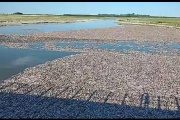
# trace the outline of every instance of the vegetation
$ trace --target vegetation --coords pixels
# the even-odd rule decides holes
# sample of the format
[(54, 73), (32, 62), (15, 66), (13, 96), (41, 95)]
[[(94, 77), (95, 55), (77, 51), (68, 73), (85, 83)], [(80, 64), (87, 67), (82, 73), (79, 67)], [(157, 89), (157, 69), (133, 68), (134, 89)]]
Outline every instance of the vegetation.
[(16, 12), (12, 14), (16, 15), (23, 15), (23, 13), (19, 12)]
[(162, 25), (171, 26), (180, 27), (180, 18), (172, 17), (162, 17), (146, 15), (134, 14), (136, 13), (128, 14), (119, 14), (121, 15), (113, 14), (104, 14), (92, 15), (74, 14), (53, 15), (51, 14), (26, 14), (19, 12), (15, 12), (17, 13), (9, 14), (0, 14), (0, 26), (5, 25), (11, 25), (19, 23), (19, 24), (38, 23), (56, 23), (71, 22), (88, 20), (95, 19), (118, 19), (120, 24), (128, 23), (133, 24), (144, 24), (149, 25), (153, 24), (158, 25)]
[(50, 21), (48, 20), (53, 21), (64, 21), (69, 20), (67, 21), (72, 20), (81, 20), (96, 19), (107, 19), (110, 17), (101, 17), (91, 16), (87, 18), (88, 17), (80, 16), (73, 16), (57, 15), (29, 15), (25, 14), (21, 15), (13, 14), (15, 15), (7, 15), (1, 14), (0, 17), (0, 21), (34, 21), (41, 20)]
[(127, 17), (122, 17), (124, 18), (119, 18), (119, 20), (118, 20), (120, 24), (127, 23), (139, 24), (154, 25), (160, 25), (169, 26), (180, 27), (180, 18), (162, 18), (164, 17), (160, 18), (156, 18), (150, 17), (152, 18), (146, 17), (142, 18), (134, 17), (133, 18)]
[(157, 16), (144, 15), (132, 13), (128, 13), (130, 14), (104, 14), (90, 15), (76, 14), (62, 14), (65, 16), (87, 16), (85, 17), (90, 16), (103, 17), (142, 17), (155, 18), (174, 18), (176, 17), (171, 17)]
[(88, 17), (92, 16), (99, 17), (152, 17), (149, 15), (138, 15), (137, 13), (137, 15), (133, 13), (131, 14), (119, 14), (121, 15), (113, 14), (103, 14), (93, 15), (89, 15), (75, 14), (64, 14), (64, 16), (84, 16)]
[(65, 23), (70, 22), (83, 21), (95, 19), (110, 19), (110, 16), (109, 18), (107, 17), (97, 17), (93, 16), (89, 17), (79, 16), (72, 16), (56, 15), (30, 15), (24, 14), (19, 15), (15, 14), (11, 15), (5, 14), (1, 14), (0, 17), (0, 26), (13, 25), (26, 24), (30, 24), (34, 23), (32, 24), (45, 23)]

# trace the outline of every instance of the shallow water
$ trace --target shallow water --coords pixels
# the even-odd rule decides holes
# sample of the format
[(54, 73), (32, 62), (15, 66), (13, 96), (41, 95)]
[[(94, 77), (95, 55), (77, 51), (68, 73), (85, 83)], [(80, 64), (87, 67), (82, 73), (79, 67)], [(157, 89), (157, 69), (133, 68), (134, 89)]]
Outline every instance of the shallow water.
[[(64, 48), (68, 46), (79, 49), (90, 47), (91, 48), (97, 48), (110, 50), (121, 51), (119, 52), (133, 51), (145, 53), (157, 53), (161, 51), (168, 51), (170, 53), (174, 51), (180, 51), (180, 44), (172, 43), (174, 44), (162, 44), (153, 42), (149, 42), (141, 44), (139, 44), (136, 42), (122, 42), (110, 44), (111, 43), (95, 43), (79, 42), (59, 42), (55, 43), (56, 48)], [(40, 44), (42, 44), (41, 42)]]
[(17, 74), (17, 73), (21, 72), (27, 68), (35, 66), (39, 64), (45, 63), (46, 61), (50, 61), (55, 59), (60, 58), (71, 55), (77, 54), (79, 53), (71, 52), (62, 52), (48, 51), (42, 50), (44, 51), (37, 50), (19, 49), (6, 48), (2, 46), (0, 46), (0, 56), (1, 54), (0, 63), (0, 81), (1, 81), (10, 77), (13, 75)]
[[(58, 48), (64, 48), (69, 47), (77, 49), (90, 48), (95, 49), (112, 50), (118, 51), (121, 52), (134, 51), (142, 53), (150, 53), (157, 54), (161, 52), (167, 51), (166, 53), (172, 54), (172, 53), (176, 52), (180, 52), (180, 44), (174, 43), (160, 44), (162, 43), (148, 42), (139, 44), (136, 42), (130, 41), (132, 42), (128, 42), (110, 43), (99, 43), (81, 42), (58, 42), (54, 43), (55, 47)], [(43, 43), (34, 43), (30, 45), (29, 44), (29, 48), (34, 49), (45, 49), (45, 44)]]
[(76, 30), (87, 29), (104, 28), (113, 27), (118, 26), (118, 25), (115, 20), (97, 20), (93, 21), (82, 22), (68, 23), (60, 24), (55, 23), (47, 24), (31, 24), (16, 26), (6, 26), (0, 27), (0, 34), (28, 34), (41, 33), (57, 31), (61, 31)]

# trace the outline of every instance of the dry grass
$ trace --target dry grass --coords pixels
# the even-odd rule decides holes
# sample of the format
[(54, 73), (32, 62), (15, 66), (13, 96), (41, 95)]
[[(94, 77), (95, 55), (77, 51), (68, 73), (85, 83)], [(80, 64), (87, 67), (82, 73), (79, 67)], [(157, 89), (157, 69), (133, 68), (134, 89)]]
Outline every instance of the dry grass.
[(0, 26), (11, 25), (27, 24), (38, 23), (65, 23), (70, 22), (83, 21), (97, 19), (110, 19), (106, 17), (85, 17), (81, 16), (83, 17), (75, 16), (77, 17), (73, 16), (65, 16), (49, 15), (0, 15)]
[(153, 25), (158, 25), (167, 26), (180, 27), (180, 18), (135, 18), (131, 17), (133, 18), (127, 17), (121, 17), (123, 18), (119, 18), (119, 20), (118, 20), (120, 24), (127, 23), (129, 23), (136, 24), (134, 23), (138, 24)]

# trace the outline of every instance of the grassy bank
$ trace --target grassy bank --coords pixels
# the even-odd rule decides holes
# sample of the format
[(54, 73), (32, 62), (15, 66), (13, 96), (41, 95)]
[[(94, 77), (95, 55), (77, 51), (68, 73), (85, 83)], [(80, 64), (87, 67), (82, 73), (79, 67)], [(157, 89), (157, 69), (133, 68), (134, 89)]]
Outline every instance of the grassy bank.
[(118, 22), (121, 24), (134, 24), (149, 25), (164, 26), (174, 27), (179, 28), (180, 26), (180, 18), (148, 18), (132, 17), (122, 17), (118, 19)]
[(161, 18), (143, 17), (109, 17), (91, 16), (74, 16), (56, 15), (6, 15), (0, 14), (0, 26), (13, 25), (30, 24), (48, 23), (63, 23), (87, 21), (91, 20), (104, 19), (118, 19), (118, 23), (123, 24), (133, 24), (150, 25), (154, 25), (174, 27), (179, 28), (180, 26), (180, 18)]
[(87, 16), (88, 17), (84, 16), (68, 16), (52, 15), (0, 15), (0, 26), (12, 25), (29, 24), (47, 23), (64, 23), (73, 22), (84, 21), (100, 19), (110, 19), (110, 17), (103, 17)]

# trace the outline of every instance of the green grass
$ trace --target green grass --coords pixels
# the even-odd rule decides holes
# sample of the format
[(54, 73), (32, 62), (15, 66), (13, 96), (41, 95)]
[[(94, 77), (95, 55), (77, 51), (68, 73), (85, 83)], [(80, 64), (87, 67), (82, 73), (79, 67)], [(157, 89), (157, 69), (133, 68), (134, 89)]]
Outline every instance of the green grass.
[(127, 22), (132, 23), (147, 24), (151, 24), (162, 25), (171, 26), (180, 27), (180, 18), (137, 18), (127, 17), (123, 17), (118, 19), (119, 23)]
[(120, 24), (123, 24), (123, 22), (130, 23), (147, 24), (163, 25), (170, 26), (180, 27), (180, 18), (155, 18), (137, 17), (107, 17), (89, 16), (72, 16), (54, 15), (6, 15), (0, 14), (0, 25), (12, 25), (18, 23), (27, 23), (28, 25), (28, 22), (33, 23), (37, 23), (42, 22), (46, 23), (53, 22), (74, 22), (78, 20), (83, 20), (100, 19), (118, 19)]
[(0, 22), (17, 22), (32, 21), (67, 21), (82, 20), (97, 19), (110, 19), (107, 17), (97, 17), (89, 16), (91, 17), (87, 16), (89, 17), (73, 16), (65, 16), (49, 15), (0, 15)]
[(89, 16), (71, 16), (55, 15), (6, 15), (0, 14), (0, 26), (14, 25), (27, 24), (31, 24), (48, 23), (64, 23), (80, 21), (96, 19), (114, 19), (111, 17), (105, 17)]

